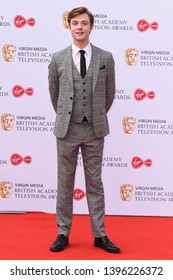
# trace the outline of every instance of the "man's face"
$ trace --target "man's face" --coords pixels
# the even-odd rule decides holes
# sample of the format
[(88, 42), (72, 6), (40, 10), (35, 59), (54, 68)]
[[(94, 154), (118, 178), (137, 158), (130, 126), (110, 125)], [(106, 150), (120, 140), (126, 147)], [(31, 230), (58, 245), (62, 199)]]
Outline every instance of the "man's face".
[(5, 182), (7, 183), (3, 183), (1, 187), (1, 194), (2, 198), (9, 198), (11, 194), (12, 190), (12, 184), (9, 182)]
[(84, 14), (79, 15), (71, 19), (70, 25), (70, 29), (73, 39), (74, 43), (79, 44), (77, 43), (82, 44), (80, 43), (87, 44), (89, 41), (89, 37), (90, 33), (93, 28), (93, 24), (91, 27), (90, 23), (90, 19), (88, 15), (84, 13)]

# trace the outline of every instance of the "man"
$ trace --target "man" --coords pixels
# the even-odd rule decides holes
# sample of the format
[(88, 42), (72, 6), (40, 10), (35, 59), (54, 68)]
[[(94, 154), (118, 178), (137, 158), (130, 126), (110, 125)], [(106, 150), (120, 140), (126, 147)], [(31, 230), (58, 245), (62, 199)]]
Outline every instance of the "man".
[[(69, 28), (73, 39), (72, 45), (52, 55), (52, 60), (49, 66), (49, 88), (51, 100), (56, 114), (56, 119), (54, 133), (57, 138), (58, 162), (58, 182), (57, 205), (57, 212), (58, 236), (56, 240), (49, 249), (52, 251), (62, 251), (69, 243), (69, 237), (71, 229), (72, 218), (73, 198), (74, 182), (79, 146), (81, 149), (84, 167), (86, 186), (86, 193), (90, 217), (92, 232), (94, 239), (94, 246), (102, 248), (106, 251), (111, 252), (118, 252), (121, 250), (111, 242), (106, 235), (104, 223), (104, 192), (101, 177), (101, 171), (103, 150), (104, 138), (109, 132), (108, 123), (106, 114), (113, 103), (115, 91), (115, 84), (114, 61), (111, 53), (102, 50), (94, 46), (89, 43), (89, 34), (93, 28), (94, 18), (88, 9), (84, 7), (80, 7), (72, 10), (68, 15)], [(79, 50), (85, 50), (83, 58)]]

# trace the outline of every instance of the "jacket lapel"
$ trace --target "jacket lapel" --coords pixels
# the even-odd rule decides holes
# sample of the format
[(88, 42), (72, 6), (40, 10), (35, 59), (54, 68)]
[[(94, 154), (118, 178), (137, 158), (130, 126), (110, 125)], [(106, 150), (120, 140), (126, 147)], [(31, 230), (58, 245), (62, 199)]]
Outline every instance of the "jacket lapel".
[(94, 92), (98, 77), (100, 64), (100, 51), (98, 49), (97, 50), (95, 46), (91, 45), (92, 47), (92, 52), (93, 68), (93, 92)]
[(72, 49), (70, 45), (67, 49), (65, 59), (65, 65), (67, 73), (67, 75), (69, 79), (72, 89), (73, 87), (73, 80), (72, 65)]

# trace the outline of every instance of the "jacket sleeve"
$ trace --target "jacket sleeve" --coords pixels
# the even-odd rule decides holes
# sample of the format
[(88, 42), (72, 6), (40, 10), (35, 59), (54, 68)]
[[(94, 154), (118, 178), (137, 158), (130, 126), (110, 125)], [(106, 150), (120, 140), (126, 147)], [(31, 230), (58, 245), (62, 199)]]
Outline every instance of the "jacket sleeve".
[(57, 111), (57, 103), (59, 95), (59, 81), (57, 69), (55, 58), (53, 53), (51, 61), (48, 68), (48, 75), (49, 91), (51, 100), (53, 107), (55, 111), (56, 113)]
[(114, 59), (112, 55), (112, 53), (109, 58), (108, 65), (108, 71), (106, 87), (106, 112), (108, 112), (114, 100), (115, 92), (115, 64)]

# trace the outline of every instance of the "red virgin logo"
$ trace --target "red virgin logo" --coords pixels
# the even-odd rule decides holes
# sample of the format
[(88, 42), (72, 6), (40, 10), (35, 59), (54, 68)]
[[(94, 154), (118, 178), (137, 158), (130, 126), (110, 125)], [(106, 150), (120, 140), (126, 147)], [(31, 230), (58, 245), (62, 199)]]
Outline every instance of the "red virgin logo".
[(15, 15), (14, 22), (15, 27), (20, 28), (24, 27), (26, 24), (32, 27), (35, 25), (36, 21), (33, 17), (32, 17), (27, 20), (22, 16), (21, 15), (17, 15), (16, 17)]
[(77, 187), (74, 191), (73, 198), (76, 200), (80, 200), (84, 198), (86, 194), (85, 193), (82, 189), (78, 188)]
[(155, 92), (153, 91), (149, 91), (147, 94), (143, 89), (137, 88), (139, 89), (136, 89), (134, 93), (134, 97), (137, 101), (141, 101), (145, 99), (146, 97), (150, 99), (154, 99), (155, 97)]
[(12, 93), (14, 97), (18, 98), (24, 95), (25, 94), (29, 96), (31, 96), (35, 93), (34, 92), (33, 88), (29, 87), (25, 90), (22, 86), (18, 85), (15, 85), (12, 90)]
[(137, 26), (138, 31), (143, 32), (147, 31), (149, 28), (150, 28), (155, 31), (157, 30), (159, 26), (158, 22), (155, 21), (151, 23), (151, 24), (146, 21), (147, 20), (142, 19), (138, 21)]
[(19, 154), (15, 153), (13, 154), (12, 154), (10, 158), (11, 164), (15, 166), (21, 164), (23, 162), (27, 164), (30, 164), (32, 160), (31, 156), (28, 155), (24, 157), (23, 157)]
[(140, 157), (136, 156), (134, 157), (133, 157), (131, 161), (132, 167), (136, 169), (139, 168), (144, 165), (147, 167), (150, 167), (152, 164), (152, 160), (150, 159), (142, 160)]

